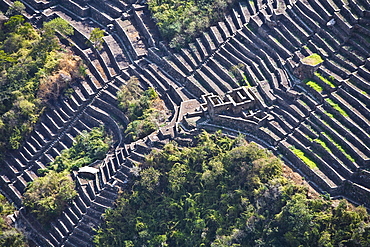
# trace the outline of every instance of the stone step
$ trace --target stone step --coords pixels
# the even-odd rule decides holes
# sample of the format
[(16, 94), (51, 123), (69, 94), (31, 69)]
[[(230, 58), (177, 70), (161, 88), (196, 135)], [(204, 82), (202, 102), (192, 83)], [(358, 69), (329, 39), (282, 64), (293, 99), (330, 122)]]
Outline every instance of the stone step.
[(197, 70), (194, 74), (194, 78), (205, 88), (206, 88), (208, 92), (212, 92), (219, 95), (223, 95), (225, 93), (201, 70)]
[(85, 232), (78, 227), (72, 232), (71, 237), (75, 237), (87, 243), (89, 243), (89, 246), (91, 246), (92, 240), (93, 236)]
[(24, 157), (26, 161), (32, 160), (34, 156), (37, 153), (33, 150), (35, 149), (28, 143), (28, 144), (27, 146), (27, 142), (25, 143), (26, 145), (22, 146), (19, 151), (20, 151), (19, 153)]
[[(365, 143), (370, 143), (370, 139), (366, 133), (370, 133), (369, 119), (368, 121), (369, 118), (364, 117), (359, 110), (361, 106), (361, 104), (355, 106), (357, 107), (355, 108), (351, 106), (353, 104), (348, 103), (344, 98), (339, 95), (335, 93), (332, 96), (333, 101), (339, 105), (349, 116), (349, 117), (344, 116), (337, 112), (334, 113), (337, 118), (340, 119), (340, 122), (357, 135), (359, 135), (359, 138)], [(343, 91), (340, 91), (344, 93), (341, 95), (347, 96), (351, 97)], [(328, 103), (326, 101), (326, 105), (329, 109)]]
[[(322, 145), (314, 141), (313, 141), (311, 145), (311, 149), (316, 153), (330, 166), (330, 172), (332, 172), (331, 170), (333, 170), (337, 172), (339, 176), (346, 178), (351, 177), (353, 173), (339, 158), (335, 156), (335, 155), (330, 148), (330, 151), (326, 150)], [(329, 144), (324, 144), (327, 145)]]
[[(361, 108), (366, 110), (367, 113), (363, 112), (361, 113), (364, 114), (369, 120), (370, 118), (367, 114), (370, 108), (370, 96), (364, 91), (359, 88), (349, 80), (348, 80), (343, 83), (341, 89), (343, 90), (338, 91), (338, 95), (339, 93), (343, 98), (343, 91), (347, 92), (346, 93), (345, 95), (347, 96), (350, 103), (356, 105), (361, 105)], [(349, 95), (348, 97), (347, 94)]]
[(133, 150), (130, 154), (129, 158), (134, 161), (140, 163), (145, 161), (145, 155), (142, 154), (138, 152), (134, 151)]
[(113, 207), (115, 197), (113, 198), (106, 198), (99, 195), (97, 195), (95, 200), (94, 203), (96, 203), (106, 208), (110, 208)]
[(312, 8), (307, 2), (304, 3), (300, 1), (298, 1), (293, 5), (291, 9), (293, 11), (289, 12), (289, 7), (287, 13), (292, 14), (291, 17), (300, 24), (297, 26), (300, 26), (306, 30), (309, 34), (311, 34), (317, 30), (322, 26), (326, 25), (327, 22), (314, 10)]
[(15, 182), (14, 183), (15, 188), (22, 194), (24, 193), (28, 183), (26, 181), (22, 176), (18, 176)]
[(231, 15), (227, 15), (226, 17), (225, 15), (225, 20), (224, 22), (226, 25), (228, 29), (228, 30), (231, 35), (235, 33), (238, 29), (235, 25), (235, 22), (234, 24), (233, 19)]
[[(276, 27), (272, 27), (274, 28), (269, 28), (268, 31), (269, 32), (271, 33), (272, 41), (278, 45), (279, 47), (279, 49), (283, 49), (285, 53), (292, 54), (300, 45), (298, 42), (298, 45), (293, 44), (292, 41), (294, 42), (295, 41), (294, 37), (290, 37), (289, 34), (291, 33), (283, 33), (282, 30), (284, 28)], [(279, 46), (283, 46), (283, 48), (282, 48)]]
[(163, 62), (166, 64), (162, 67), (165, 69), (166, 69), (169, 74), (176, 79), (180, 81), (184, 79), (183, 78), (187, 77), (186, 76), (182, 70), (168, 57), (163, 57)]
[(244, 17), (242, 18), (239, 11), (240, 11), (238, 7), (240, 6), (237, 6), (230, 11), (232, 11), (231, 16), (233, 23), (236, 29), (240, 29), (242, 28), (244, 23), (243, 22)]
[(196, 38), (195, 45), (196, 46), (199, 53), (201, 57), (201, 61), (205, 60), (210, 55), (207, 50), (206, 47), (206, 46), (203, 42), (201, 38)]
[(345, 179), (341, 176), (331, 167), (319, 156), (303, 146), (295, 137), (291, 136), (288, 137), (288, 142), (299, 148), (302, 151), (318, 166), (318, 168), (326, 178), (324, 179), (330, 179), (331, 185), (332, 186), (339, 184), (341, 184), (344, 180)]
[(275, 117), (275, 121), (277, 121), (281, 127), (286, 133), (291, 133), (295, 127), (291, 125), (291, 124), (286, 121), (285, 117), (281, 115), (281, 111), (280, 110), (276, 105), (271, 113), (271, 115)]
[(219, 31), (220, 32), (223, 39), (223, 40), (227, 40), (230, 36), (231, 38), (231, 35), (225, 23), (226, 22), (218, 22), (217, 26)]
[(96, 202), (97, 201), (95, 201), (91, 203), (90, 208), (90, 209), (94, 209), (96, 211), (101, 213), (101, 214), (105, 213), (106, 210), (110, 208), (106, 206)]
[(86, 207), (87, 207), (79, 197), (78, 197), (71, 203), (70, 207), (71, 211), (79, 218), (83, 217), (82, 216), (86, 211)]
[(30, 144), (34, 147), (36, 152), (37, 152), (43, 148), (44, 143), (39, 143), (39, 142), (35, 137), (35, 136), (31, 134), (31, 135), (29, 139)]
[(327, 22), (332, 18), (332, 14), (326, 10), (324, 6), (318, 1), (310, 0), (308, 2), (312, 9), (313, 9), (317, 12), (315, 13), (320, 13), (320, 17), (326, 21)]
[(83, 240), (76, 236), (72, 235), (68, 237), (68, 242), (73, 245), (75, 246), (84, 247), (90, 247), (91, 245), (91, 243), (89, 242), (87, 242)]
[(279, 122), (273, 120), (268, 122), (267, 121), (267, 126), (268, 130), (272, 132), (274, 135), (278, 137), (279, 138), (277, 138), (272, 135), (272, 136), (276, 141), (280, 141), (280, 140), (285, 138), (286, 137), (288, 133), (280, 126)]
[(109, 103), (104, 100), (100, 98), (96, 98), (93, 104), (95, 106), (99, 107), (99, 108), (104, 110), (107, 112), (109, 112), (109, 115), (114, 116), (115, 119), (121, 123), (127, 125), (129, 122), (129, 120), (125, 114), (119, 109), (114, 105)]
[(251, 15), (250, 9), (248, 7), (250, 6), (244, 1), (240, 1), (239, 3), (238, 1), (239, 12), (241, 20), (243, 24), (248, 23)]
[[(351, 143), (351, 140), (347, 140), (348, 137), (343, 135), (343, 133), (350, 133), (345, 130), (336, 130), (338, 129), (332, 127), (332, 125), (327, 126), (324, 122), (323, 124), (322, 121), (319, 117), (319, 116), (323, 118), (324, 121), (328, 123), (328, 122), (332, 120), (324, 114), (318, 115), (315, 113), (310, 116), (310, 120), (318, 126), (320, 126), (321, 131), (320, 132), (322, 131), (326, 133), (337, 143), (343, 147), (343, 149), (358, 161), (364, 160), (368, 157), (367, 156), (361, 152), (358, 148)], [(339, 131), (341, 132), (336, 132)]]
[(301, 47), (303, 42), (304, 43), (307, 39), (307, 37), (303, 34), (298, 31), (292, 32), (288, 23), (289, 19), (284, 15), (283, 14), (281, 19), (285, 20), (284, 24), (281, 24), (277, 26), (278, 27), (274, 29), (278, 29), (282, 36), (286, 38), (285, 39), (289, 40), (293, 47)]
[(94, 127), (98, 127), (102, 125), (103, 125), (104, 122), (99, 118), (100, 114), (102, 111), (96, 112), (98, 111), (97, 108), (91, 105), (87, 107), (85, 112), (82, 114), (81, 118), (86, 126), (88, 126), (90, 129)]
[(52, 238), (53, 240), (53, 238), (59, 243), (63, 242), (63, 241), (65, 237), (65, 236), (52, 222), (49, 230), (48, 232), (48, 236), (49, 235), (51, 236), (47, 238), (49, 239)]
[(78, 96), (77, 93), (78, 92), (75, 92), (73, 93), (69, 96), (67, 100), (68, 104), (73, 111), (76, 112), (80, 107), (83, 102), (84, 104), (84, 100), (86, 99), (81, 99), (79, 94)]
[(229, 74), (229, 70), (227, 69), (222, 65), (216, 59), (212, 58), (211, 57), (208, 61), (207, 65), (221, 78), (229, 84), (231, 88), (236, 88), (240, 85), (237, 84), (237, 80), (234, 78)]
[(347, 45), (341, 46), (339, 52), (354, 64), (358, 67), (362, 65), (366, 62), (366, 58), (369, 57), (370, 57), (370, 53), (366, 52), (366, 50), (359, 46), (352, 38)]
[(212, 68), (208, 66), (208, 62), (207, 64), (203, 65), (201, 69), (201, 71), (209, 77), (225, 94), (228, 91), (232, 90), (232, 88), (228, 82), (227, 82), (216, 73)]
[(181, 50), (181, 54), (185, 61), (190, 65), (192, 69), (195, 69), (198, 65), (199, 63), (196, 58), (193, 57), (191, 50), (182, 48)]
[(136, 22), (137, 26), (145, 38), (145, 40), (149, 47), (151, 47), (155, 46), (156, 42), (157, 41), (154, 41), (159, 39), (159, 35), (158, 31), (154, 25), (154, 23), (148, 18), (147, 17), (149, 13), (145, 12), (142, 10), (138, 10), (133, 12), (134, 14), (134, 18)]
[(10, 155), (9, 163), (10, 163), (16, 167), (20, 171), (25, 169), (30, 166), (30, 161), (26, 159), (22, 152), (18, 152), (20, 153), (15, 153)]
[(116, 40), (114, 36), (109, 35), (104, 37), (103, 36), (104, 41), (103, 46), (105, 46), (108, 54), (115, 65), (119, 72), (120, 71), (127, 68), (129, 63), (129, 59), (126, 57), (125, 52), (120, 46), (120, 42)]
[(106, 89), (101, 91), (101, 96), (100, 96), (102, 99), (104, 94), (105, 100), (106, 100), (112, 104), (114, 105), (117, 104), (117, 93), (122, 90), (121, 89), (113, 84), (114, 83), (109, 83), (111, 84), (107, 84), (108, 86)]
[(333, 0), (328, 0), (322, 1), (324, 0), (319, 0), (319, 1), (324, 8), (331, 14), (335, 13), (333, 12), (338, 12), (340, 9), (335, 3)]
[(70, 221), (70, 225), (71, 223), (74, 227), (79, 221), (79, 216), (73, 211), (71, 207), (72, 205), (71, 206), (66, 208), (64, 211), (66, 215)]
[(147, 54), (147, 51), (144, 43), (140, 36), (140, 35), (135, 26), (128, 20), (116, 20), (114, 21), (116, 29), (118, 33), (125, 43), (125, 45), (129, 46), (129, 51), (131, 55), (135, 60)]
[(95, 225), (96, 226), (100, 223), (100, 219), (102, 214), (102, 212), (96, 210), (91, 207), (90, 207), (86, 209), (88, 210), (87, 211), (86, 215), (95, 220), (93, 221), (92, 221)]
[(86, 119), (83, 123), (82, 118), (88, 117), (86, 113), (82, 114), (80, 119), (79, 119), (74, 123), (74, 127), (73, 127), (70, 132), (75, 138), (78, 135), (82, 134), (82, 131), (87, 130), (85, 131), (90, 131), (92, 127), (96, 127), (95, 126), (94, 124), (91, 128), (89, 125), (87, 125)]
[(211, 37), (213, 42), (215, 46), (215, 47), (219, 47), (220, 45), (224, 43), (224, 39), (223, 39), (221, 34), (217, 26), (211, 26), (209, 32), (210, 39)]
[(81, 219), (81, 221), (79, 223), (78, 228), (83, 231), (91, 235), (94, 235), (95, 233), (95, 231), (93, 230), (95, 227), (99, 222), (98, 222), (94, 219), (86, 215)]
[[(283, 14), (280, 19), (280, 23), (281, 23), (278, 27), (283, 31), (281, 32), (287, 33), (289, 37), (293, 36), (292, 40), (290, 41), (297, 45), (297, 42), (302, 43), (306, 43), (313, 31), (309, 26), (309, 24), (307, 24), (293, 11), (295, 10), (288, 10), (284, 16)], [(302, 22), (302, 25), (297, 24)]]
[(203, 42), (203, 43), (205, 46), (207, 50), (208, 54), (212, 54), (216, 49), (217, 48), (215, 44), (214, 44), (210, 35), (208, 32), (204, 32), (204, 34), (203, 32), (201, 38)]
[(69, 241), (71, 240), (67, 239), (62, 246), (65, 247), (79, 247), (77, 246), (71, 242)]
[(370, 95), (370, 83), (357, 72), (351, 75), (349, 81), (355, 85), (368, 95)]
[(95, 2), (89, 2), (88, 5), (90, 9), (90, 13), (91, 17), (92, 18), (104, 26), (105, 26), (111, 23), (114, 19), (113, 17), (112, 19), (112, 15), (117, 17), (118, 18), (120, 14), (115, 12), (116, 11), (108, 11), (114, 9), (109, 9), (105, 7), (109, 5), (105, 5), (107, 4), (99, 5), (95, 4)]

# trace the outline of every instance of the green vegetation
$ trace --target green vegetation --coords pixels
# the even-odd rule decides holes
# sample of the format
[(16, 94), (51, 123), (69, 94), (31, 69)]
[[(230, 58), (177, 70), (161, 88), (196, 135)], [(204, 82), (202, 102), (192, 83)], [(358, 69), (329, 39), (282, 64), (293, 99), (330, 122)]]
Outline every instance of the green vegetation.
[(244, 86), (251, 87), (251, 85), (248, 80), (245, 74), (245, 66), (243, 63), (239, 63), (239, 64), (231, 66), (230, 68), (230, 72), (232, 76), (236, 78), (238, 81), (240, 86)]
[(71, 148), (63, 150), (60, 156), (55, 157), (55, 161), (50, 164), (49, 169), (57, 171), (57, 172), (76, 170), (81, 167), (92, 163), (97, 160), (100, 160), (104, 158), (108, 150), (110, 145), (111, 139), (105, 132), (103, 127), (98, 128), (96, 127), (89, 132), (85, 130), (79, 135), (75, 139), (76, 141)]
[(128, 125), (125, 131), (126, 137), (130, 140), (136, 140), (142, 138), (158, 129), (160, 123), (165, 121), (165, 112), (166, 110), (163, 102), (152, 87), (145, 91), (140, 88), (139, 82), (136, 77), (131, 77), (127, 82), (127, 84), (122, 86), (117, 94), (117, 96), (119, 103), (119, 107), (128, 117), (131, 122)]
[(316, 139), (312, 140), (319, 144), (327, 151), (330, 153), (332, 153), (331, 149), (330, 149), (324, 141), (320, 139)]
[(63, 19), (59, 17), (48, 22), (44, 23), (44, 32), (46, 35), (50, 35), (50, 38), (53, 39), (53, 35), (57, 32), (64, 36), (66, 36), (73, 35), (74, 31), (73, 27), (66, 21)]
[(90, 37), (88, 41), (90, 45), (94, 47), (98, 50), (100, 50), (104, 47), (102, 46), (104, 41), (104, 39), (103, 38), (105, 34), (104, 31), (99, 28), (94, 28), (90, 34)]
[(27, 186), (26, 192), (24, 194), (24, 205), (30, 208), (31, 211), (42, 224), (46, 224), (56, 217), (59, 216), (65, 207), (77, 194), (74, 188), (75, 186), (73, 181), (67, 172), (58, 173), (54, 171), (50, 171), (46, 176), (37, 178)]
[(312, 169), (316, 169), (318, 168), (316, 163), (309, 158), (302, 150), (295, 148), (293, 148), (292, 151), (295, 155), (299, 158), (308, 166)]
[(304, 80), (303, 82), (312, 88), (316, 91), (320, 93), (322, 93), (324, 89), (314, 81), (310, 80)]
[(23, 3), (19, 1), (15, 1), (12, 6), (9, 7), (6, 13), (7, 16), (20, 15), (22, 15), (24, 12), (26, 8), (24, 4)]
[(199, 136), (197, 146), (181, 149), (173, 143), (167, 144), (162, 151), (154, 151), (147, 157), (147, 161), (140, 165), (140, 175), (131, 181), (131, 188), (122, 192), (117, 202), (117, 207), (106, 211), (103, 225), (98, 229), (94, 240), (97, 246), (253, 246), (370, 246), (370, 233), (369, 216), (363, 207), (354, 208), (345, 201), (334, 203), (325, 197), (308, 196), (307, 188), (294, 184), (282, 175), (282, 165), (280, 160), (254, 144), (245, 144), (242, 138), (232, 140), (218, 133), (214, 134), (203, 133)]
[(342, 116), (346, 117), (350, 116), (346, 113), (347, 112), (340, 107), (340, 106), (331, 99), (330, 98), (326, 98), (325, 101), (332, 107), (342, 115)]
[(63, 211), (65, 207), (77, 194), (75, 190), (74, 182), (68, 174), (71, 170), (75, 170), (81, 167), (92, 163), (97, 160), (104, 158), (109, 148), (110, 142), (110, 138), (101, 126), (100, 128), (93, 128), (90, 132), (84, 131), (75, 138), (76, 141), (71, 148), (62, 151), (61, 155), (56, 157), (54, 162), (52, 162), (48, 168), (37, 171), (44, 177), (39, 177), (29, 184), (24, 195), (24, 204), (31, 209), (31, 210), (42, 224), (46, 224), (59, 215)]
[(332, 88), (335, 88), (336, 87), (334, 83), (333, 85), (334, 78), (330, 78), (328, 79), (322, 76), (320, 73), (316, 72), (314, 74), (321, 80), (327, 84)]
[(321, 58), (321, 56), (315, 53), (312, 54), (302, 59), (302, 63), (303, 63), (314, 66), (319, 64), (325, 61)]
[(7, 224), (6, 219), (8, 215), (12, 214), (15, 210), (15, 209), (6, 199), (1, 193), (0, 195), (0, 246), (7, 247), (17, 247), (26, 246), (24, 235), (19, 231), (13, 227)]
[[(67, 35), (71, 35), (74, 29), (70, 30), (68, 23), (59, 18), (44, 24), (44, 28), (39, 31), (34, 29), (31, 24), (26, 22), (23, 16), (19, 15), (13, 15), (1, 26), (0, 33), (0, 68), (1, 66), (0, 78), (0, 153), (5, 153), (5, 149), (18, 149), (23, 138), (32, 130), (47, 102), (52, 99), (56, 99), (60, 94), (68, 85), (71, 80), (80, 76), (76, 69), (80, 65), (80, 60), (73, 56), (71, 52), (66, 52), (62, 50), (58, 40), (55, 35), (57, 31)], [(15, 2), (13, 6), (8, 11), (9, 14), (17, 14), (23, 11), (21, 3)], [(61, 78), (61, 74), (66, 75)]]
[(222, 19), (227, 8), (231, 6), (234, 0), (148, 0), (149, 9), (150, 9), (153, 17), (157, 24), (164, 38), (170, 43), (170, 47), (175, 48), (179, 48), (190, 42), (212, 24)]
[(334, 144), (339, 151), (343, 153), (346, 157), (347, 158), (352, 162), (355, 162), (355, 160), (351, 155), (346, 152), (342, 146), (331, 138), (331, 135), (330, 137), (327, 133), (323, 132), (320, 132), (324, 135)]

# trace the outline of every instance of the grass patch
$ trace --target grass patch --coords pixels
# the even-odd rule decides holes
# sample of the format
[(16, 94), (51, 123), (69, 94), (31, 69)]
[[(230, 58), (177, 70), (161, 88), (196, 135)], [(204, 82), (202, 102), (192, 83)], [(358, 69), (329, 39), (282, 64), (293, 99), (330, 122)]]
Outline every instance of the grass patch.
[(325, 83), (329, 85), (331, 88), (335, 88), (336, 86), (337, 85), (333, 84), (332, 79), (329, 78), (329, 79), (326, 78), (321, 75), (321, 74), (317, 72), (313, 73), (321, 80)]
[(347, 117), (349, 116), (340, 106), (331, 99), (330, 98), (326, 98), (325, 101), (332, 107), (342, 115), (342, 116)]
[(326, 133), (325, 132), (321, 132), (324, 136), (328, 138), (330, 141), (331, 142), (335, 145), (338, 150), (343, 153), (346, 157), (347, 158), (352, 162), (355, 162), (355, 160), (351, 155), (346, 152), (342, 146), (331, 138), (331, 136), (330, 136)]
[(323, 87), (322, 87), (316, 82), (312, 80), (304, 80), (303, 82), (308, 85), (308, 86), (312, 88), (316, 91), (320, 93), (322, 93), (324, 91)]
[(306, 57), (301, 60), (302, 62), (303, 63), (314, 66), (319, 64), (323, 62), (324, 61), (321, 57), (321, 56), (316, 53), (314, 53)]
[(243, 80), (245, 85), (247, 88), (252, 87), (247, 78), (245, 74), (246, 73), (242, 73)]
[(313, 140), (313, 141), (319, 144), (327, 151), (331, 153), (332, 153), (331, 149), (329, 148), (325, 142), (319, 139), (317, 139)]
[(302, 150), (296, 148), (292, 148), (292, 152), (299, 158), (308, 166), (312, 169), (318, 169), (318, 168), (317, 164), (313, 161), (307, 156), (306, 155)]

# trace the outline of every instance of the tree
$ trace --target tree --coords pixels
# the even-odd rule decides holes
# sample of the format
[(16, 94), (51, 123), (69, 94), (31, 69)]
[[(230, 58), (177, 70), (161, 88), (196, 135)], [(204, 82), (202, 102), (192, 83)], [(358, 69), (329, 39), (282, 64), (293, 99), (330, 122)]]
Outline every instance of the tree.
[(6, 13), (7, 16), (18, 15), (19, 15), (23, 14), (26, 8), (24, 4), (23, 3), (19, 1), (15, 1), (13, 5), (9, 7)]
[(99, 28), (94, 28), (90, 34), (89, 43), (93, 46), (98, 50), (100, 50), (102, 49), (102, 45), (104, 41), (103, 36), (104, 38), (104, 31)]
[(17, 229), (7, 224), (6, 220), (5, 219), (8, 215), (13, 214), (16, 209), (10, 204), (2, 194), (0, 194), (0, 246), (13, 247), (19, 247), (26, 246), (25, 239), (24, 235)]
[(58, 32), (64, 36), (68, 36), (73, 35), (74, 31), (73, 27), (65, 20), (59, 17), (48, 22), (44, 23), (44, 31), (48, 33), (50, 33), (50, 35), (54, 35), (56, 31), (57, 32)]
[(109, 148), (111, 139), (105, 132), (103, 127), (98, 128), (96, 127), (89, 132), (85, 130), (79, 135), (76, 137), (76, 141), (71, 148), (63, 150), (61, 154), (55, 158), (54, 162), (50, 164), (50, 168), (59, 172), (66, 170), (75, 170), (83, 166), (91, 163), (99, 159), (103, 159), (105, 155)]
[(66, 172), (59, 173), (53, 172), (55, 171), (51, 171), (44, 177), (40, 177), (36, 179), (28, 185), (26, 191), (24, 195), (24, 204), (34, 213), (36, 217), (41, 223), (45, 224), (49, 222), (60, 214), (64, 209), (67, 204), (70, 203), (77, 194), (74, 183), (70, 176)]

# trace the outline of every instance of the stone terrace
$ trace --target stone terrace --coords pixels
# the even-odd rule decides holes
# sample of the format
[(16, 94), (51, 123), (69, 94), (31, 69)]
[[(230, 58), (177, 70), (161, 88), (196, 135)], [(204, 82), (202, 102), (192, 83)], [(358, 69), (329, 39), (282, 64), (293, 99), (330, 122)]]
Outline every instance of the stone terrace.
[[(285, 162), (303, 175), (317, 191), (328, 192), (334, 197), (344, 197), (356, 203), (370, 207), (370, 174), (367, 170), (370, 165), (370, 113), (370, 3), (366, 0), (317, 0), (240, 1), (222, 21), (211, 27), (193, 42), (178, 52), (170, 51), (161, 39), (143, 1), (127, 1), (111, 0), (99, 1), (79, 0), (51, 1), (21, 0), (26, 6), (26, 17), (36, 25), (57, 17), (67, 20), (75, 30), (75, 34), (62, 42), (73, 47), (74, 52), (82, 58), (88, 66), (88, 75), (84, 80), (73, 82), (74, 93), (68, 98), (58, 101), (54, 108), (48, 109), (21, 148), (9, 154), (1, 165), (0, 182), (2, 192), (16, 205), (20, 212), (18, 220), (30, 233), (30, 237), (39, 245), (64, 246), (92, 246), (93, 229), (100, 223), (102, 213), (113, 204), (118, 192), (135, 172), (131, 167), (154, 148), (161, 148), (167, 140), (176, 136), (184, 116), (178, 116), (181, 103), (198, 100), (201, 110), (188, 114), (184, 118), (201, 117), (197, 127), (212, 130), (222, 129), (229, 134), (245, 133), (247, 139), (256, 142), (282, 156)], [(38, 169), (43, 168), (65, 149), (70, 147), (78, 133), (103, 124), (113, 134), (115, 145), (105, 159), (98, 164), (91, 164), (99, 168), (94, 180), (86, 180), (74, 173), (73, 178), (76, 182), (79, 195), (57, 220), (51, 223), (51, 230), (45, 233), (32, 216), (22, 206), (22, 195), (28, 183), (36, 178)], [(134, 143), (126, 143), (122, 133), (129, 120), (117, 107), (116, 92), (133, 75), (139, 78), (143, 88), (154, 87), (173, 114), (167, 125), (151, 135)], [(314, 53), (319, 54), (323, 59), (309, 79), (319, 86), (314, 88), (295, 77), (302, 59)], [(91, 30), (97, 27), (105, 30), (103, 49), (99, 51), (86, 45)], [(295, 156), (298, 149), (318, 166), (310, 169), (300, 157)], [(4, 9), (13, 3), (9, 0), (0, 0), (0, 7)]]

